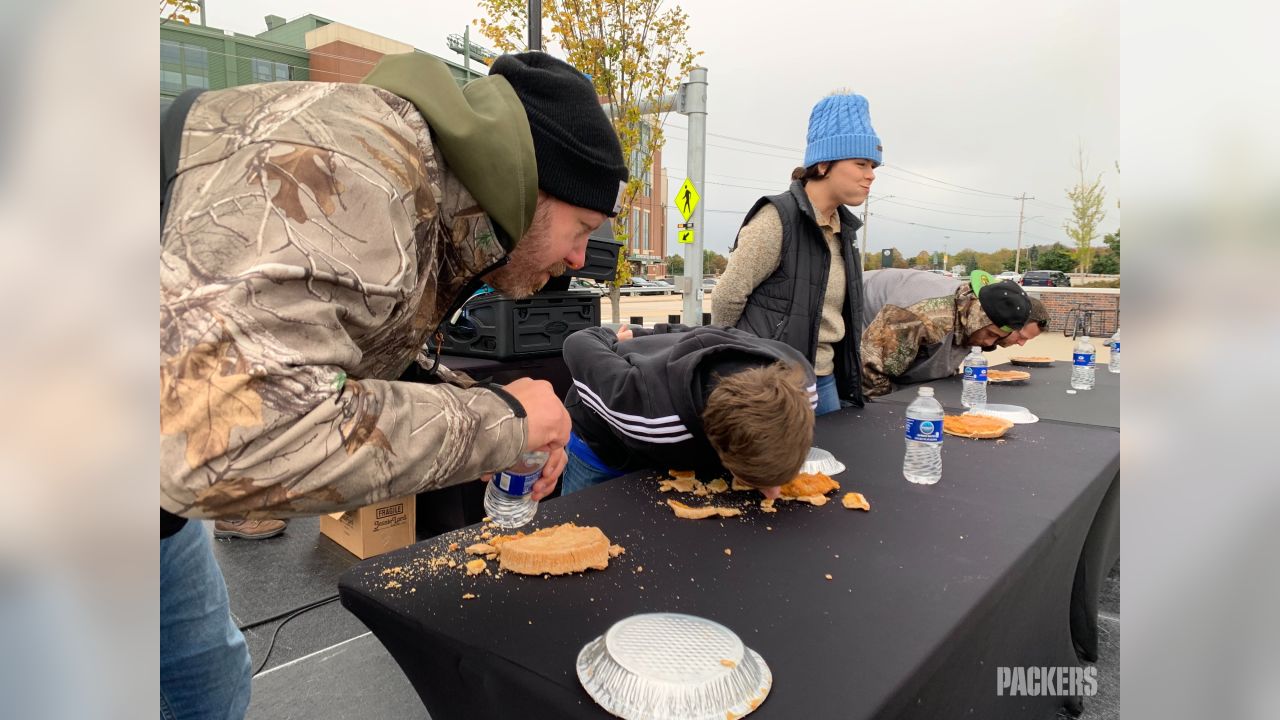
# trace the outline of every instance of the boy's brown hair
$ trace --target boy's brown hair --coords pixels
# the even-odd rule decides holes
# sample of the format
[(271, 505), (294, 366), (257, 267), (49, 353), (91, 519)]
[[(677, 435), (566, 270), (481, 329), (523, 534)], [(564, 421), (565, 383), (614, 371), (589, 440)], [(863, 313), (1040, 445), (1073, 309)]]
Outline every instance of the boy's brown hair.
[(702, 417), (707, 438), (726, 468), (744, 482), (758, 486), (779, 486), (793, 479), (802, 467), (812, 442), (815, 415), (806, 386), (806, 375), (800, 368), (779, 362), (768, 366), (747, 369), (722, 378), (709, 396)]

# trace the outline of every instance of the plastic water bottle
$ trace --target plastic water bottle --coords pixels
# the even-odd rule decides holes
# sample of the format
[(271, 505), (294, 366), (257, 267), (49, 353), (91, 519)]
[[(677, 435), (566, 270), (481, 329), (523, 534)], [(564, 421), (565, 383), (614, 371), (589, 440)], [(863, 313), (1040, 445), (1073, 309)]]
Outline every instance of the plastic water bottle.
[(963, 384), (961, 402), (964, 407), (969, 408), (987, 405), (987, 378), (988, 362), (983, 355), (982, 349), (977, 346), (973, 346), (969, 355), (965, 358), (962, 366), (963, 370)]
[(940, 480), (942, 472), (942, 450), (944, 409), (934, 397), (933, 387), (919, 387), (917, 398), (906, 409), (905, 453), (903, 472), (906, 479), (917, 484), (935, 484)]
[(1119, 374), (1120, 372), (1120, 331), (1118, 327), (1116, 332), (1112, 337), (1110, 341), (1110, 354), (1108, 367), (1109, 372)]
[(522, 454), (514, 466), (495, 475), (486, 488), (484, 503), (486, 513), (493, 522), (503, 528), (512, 529), (524, 526), (536, 515), (538, 504), (531, 496), (534, 483), (540, 478), (543, 468), (549, 457), (548, 452), (534, 451)]
[(1095, 383), (1095, 349), (1088, 336), (1081, 336), (1073, 351), (1073, 361), (1070, 384), (1072, 389), (1081, 390), (1089, 390), (1093, 388)]

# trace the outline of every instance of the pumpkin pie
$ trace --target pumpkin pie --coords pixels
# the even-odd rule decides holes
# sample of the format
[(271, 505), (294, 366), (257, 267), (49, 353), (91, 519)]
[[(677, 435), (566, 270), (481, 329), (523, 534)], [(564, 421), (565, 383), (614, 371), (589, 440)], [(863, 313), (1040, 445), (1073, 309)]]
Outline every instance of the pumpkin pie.
[(943, 428), (945, 433), (958, 436), (977, 439), (988, 439), (1001, 437), (1015, 424), (1010, 421), (1002, 418), (983, 415), (948, 415), (944, 417)]

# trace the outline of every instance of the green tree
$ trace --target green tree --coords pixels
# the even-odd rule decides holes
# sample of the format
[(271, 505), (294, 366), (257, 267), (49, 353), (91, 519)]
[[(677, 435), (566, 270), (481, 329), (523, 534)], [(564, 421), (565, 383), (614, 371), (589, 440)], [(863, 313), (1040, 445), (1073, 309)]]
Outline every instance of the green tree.
[(1103, 242), (1107, 249), (1098, 251), (1093, 266), (1093, 271), (1102, 274), (1120, 274), (1120, 231), (1118, 230), (1114, 233), (1104, 235)]
[(979, 254), (977, 268), (993, 274), (998, 274), (1006, 269), (1011, 269), (1013, 264), (1013, 259), (1014, 251), (1007, 249), (1003, 249), (990, 253)]
[(922, 250), (914, 257), (914, 267), (929, 268), (931, 265), (931, 258), (929, 252)]
[(966, 248), (958, 252), (951, 255), (951, 262), (952, 266), (959, 265), (965, 266), (967, 272), (972, 272), (973, 270), (978, 269), (979, 255), (974, 249)]
[(891, 249), (892, 265), (890, 265), (894, 268), (904, 269), (908, 267), (906, 260), (900, 251), (896, 247)]
[[(663, 0), (544, 0), (542, 7), (543, 33), (546, 48), (560, 48), (567, 62), (590, 77), (599, 96), (611, 111), (611, 119), (632, 174), (621, 199), (622, 210), (614, 220), (615, 237), (625, 239), (628, 216), (640, 189), (649, 181), (653, 153), (662, 147), (665, 112), (656, 118), (643, 116), (640, 108), (674, 92), (702, 53), (691, 50), (687, 39), (688, 15), (679, 7), (663, 9)], [(502, 52), (525, 50), (529, 4), (524, 0), (477, 0), (481, 18), (475, 21), (481, 32)], [(614, 322), (620, 319), (619, 287), (631, 276), (623, 253), (619, 254), (618, 274), (610, 291)]]
[(664, 259), (668, 267), (668, 275), (684, 275), (684, 259), (682, 255), (676, 254), (667, 256)]
[(863, 259), (863, 270), (870, 270), (881, 269), (881, 262), (879, 253), (873, 252), (865, 252)]
[(1039, 253), (1036, 269), (1054, 270), (1065, 272), (1071, 272), (1075, 266), (1077, 260), (1058, 243), (1055, 243), (1049, 250)]
[(1097, 250), (1095, 254), (1092, 267), (1094, 273), (1111, 275), (1119, 273), (1119, 263), (1118, 256), (1107, 250)]
[(1096, 238), (1098, 226), (1105, 217), (1106, 212), (1103, 208), (1105, 201), (1105, 189), (1102, 185), (1101, 173), (1091, 182), (1086, 179), (1086, 159), (1081, 146), (1075, 166), (1079, 174), (1079, 181), (1074, 187), (1066, 191), (1067, 197), (1071, 203), (1072, 211), (1070, 219), (1063, 225), (1068, 237), (1076, 244), (1076, 257), (1082, 272), (1088, 272), (1092, 262), (1092, 242)]
[(718, 275), (724, 272), (727, 266), (728, 260), (726, 257), (710, 249), (704, 249), (703, 262), (703, 270), (706, 275)]

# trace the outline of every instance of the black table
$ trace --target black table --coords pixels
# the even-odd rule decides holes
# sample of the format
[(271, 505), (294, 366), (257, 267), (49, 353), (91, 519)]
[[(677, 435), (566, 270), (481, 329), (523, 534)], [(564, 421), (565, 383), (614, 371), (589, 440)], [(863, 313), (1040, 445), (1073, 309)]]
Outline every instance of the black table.
[[(1002, 364), (991, 369), (1027, 371), (1032, 375), (1031, 379), (1024, 383), (989, 383), (987, 400), (991, 403), (1019, 405), (1027, 408), (1043, 420), (1053, 420), (1116, 428), (1120, 427), (1120, 404), (1119, 400), (1120, 374), (1110, 373), (1102, 363), (1095, 368), (1095, 388), (1069, 395), (1071, 363), (1067, 361), (1055, 361), (1053, 366), (1047, 368), (1025, 367)], [(877, 400), (881, 402), (908, 404), (914, 400), (921, 385), (928, 385), (934, 388), (935, 396), (945, 408), (961, 410), (962, 376), (956, 375), (949, 378), (921, 384), (907, 385)]]
[[(1096, 367), (1094, 389), (1069, 395), (1071, 362), (1056, 361), (1051, 368), (1022, 367), (1003, 364), (998, 369), (1025, 370), (1033, 375), (1028, 382), (1014, 384), (990, 383), (988, 390), (988, 402), (1025, 406), (1043, 420), (1085, 424), (1120, 429), (1120, 374), (1110, 373), (1102, 363)], [(1071, 610), (1072, 636), (1079, 656), (1084, 660), (1096, 661), (1098, 657), (1098, 639), (1097, 616), (1100, 590), (1107, 575), (1114, 566), (1120, 555), (1119, 469), (1095, 519), (1079, 563)], [(962, 378), (958, 375), (947, 379), (925, 383), (935, 388), (935, 396), (950, 411), (962, 412), (961, 400)], [(910, 385), (883, 397), (878, 401), (901, 405), (910, 403), (916, 397), (918, 385)]]
[(691, 613), (724, 623), (764, 657), (775, 677), (771, 694), (755, 714), (761, 718), (1052, 717), (1065, 698), (996, 696), (998, 666), (1074, 666), (1068, 621), (1071, 590), (1082, 546), (1118, 466), (1119, 435), (1106, 429), (1048, 422), (1015, 428), (1004, 443), (947, 438), (942, 481), (934, 486), (915, 486), (902, 478), (901, 407), (875, 403), (862, 410), (846, 410), (819, 419), (815, 439), (850, 468), (836, 479), (868, 497), (872, 512), (849, 511), (834, 502), (819, 508), (787, 503), (772, 516), (753, 510), (740, 518), (694, 521), (675, 519), (652, 480), (635, 474), (542, 505), (536, 527), (567, 521), (596, 525), (628, 551), (605, 571), (564, 578), (464, 576), (456, 570), (389, 588), (383, 570), (444, 553), (448, 542), (468, 543), (478, 529), (469, 528), (356, 565), (340, 580), (341, 601), (371, 629), (396, 659), (436, 720), (452, 718), (608, 718), (579, 686), (574, 661), (583, 645), (632, 613), (663, 611)]

